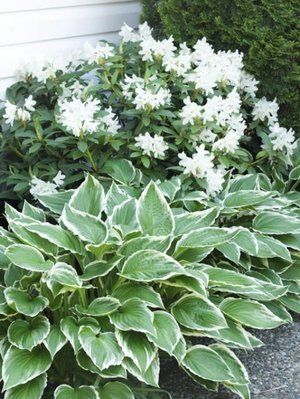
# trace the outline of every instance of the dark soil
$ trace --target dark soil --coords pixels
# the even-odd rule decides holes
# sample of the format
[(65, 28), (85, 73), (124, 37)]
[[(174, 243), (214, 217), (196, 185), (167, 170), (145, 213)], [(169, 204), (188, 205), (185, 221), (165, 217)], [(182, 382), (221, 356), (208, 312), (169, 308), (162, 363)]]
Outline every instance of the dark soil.
[[(264, 342), (264, 346), (251, 352), (237, 351), (236, 353), (247, 369), (251, 380), (251, 399), (300, 399), (300, 316), (295, 316), (294, 325), (284, 325), (274, 330), (254, 331), (255, 335)], [(171, 392), (173, 399), (237, 399), (238, 396), (225, 389), (221, 388), (218, 393), (209, 392), (193, 382), (190, 378), (177, 367), (176, 363), (171, 362), (164, 367), (164, 371), (161, 376), (161, 386)]]

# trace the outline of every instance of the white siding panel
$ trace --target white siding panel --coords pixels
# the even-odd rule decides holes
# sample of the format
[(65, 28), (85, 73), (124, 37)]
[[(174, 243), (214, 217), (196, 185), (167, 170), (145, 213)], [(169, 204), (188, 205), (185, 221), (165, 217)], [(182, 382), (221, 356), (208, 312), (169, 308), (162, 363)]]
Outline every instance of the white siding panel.
[(138, 24), (140, 8), (138, 0), (0, 0), (0, 98), (3, 98), (6, 87), (13, 82), (13, 74), (23, 61), (36, 59), (41, 56), (63, 55), (68, 54), (83, 46), (87, 42), (94, 44), (100, 39), (116, 42), (118, 38), (118, 32), (124, 22), (134, 27)]
[(130, 24), (135, 24), (139, 13), (139, 4), (131, 2), (122, 2), (124, 3), (93, 5), (31, 11), (26, 12), (6, 13), (0, 14), (0, 46), (17, 44), (38, 41), (63, 38), (103, 32), (112, 32), (118, 30), (125, 20)]

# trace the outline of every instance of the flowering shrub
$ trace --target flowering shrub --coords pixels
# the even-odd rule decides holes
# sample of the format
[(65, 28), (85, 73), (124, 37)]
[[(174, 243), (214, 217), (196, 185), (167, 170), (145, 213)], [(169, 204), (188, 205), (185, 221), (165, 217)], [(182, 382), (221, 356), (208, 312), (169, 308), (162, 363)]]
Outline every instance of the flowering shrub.
[[(148, 388), (139, 388), (137, 379), (158, 393), (161, 351), (176, 359), (178, 363), (193, 379), (207, 388), (216, 390), (220, 383), (243, 398), (249, 398), (248, 379), (246, 370), (231, 348), (252, 349), (263, 344), (246, 328), (269, 329), (291, 321), (289, 310), (299, 311), (299, 227), (299, 197), (295, 192), (290, 196), (281, 196), (269, 186), (268, 181), (261, 174), (235, 178), (216, 203), (197, 192), (184, 193), (184, 187), (166, 182), (159, 187), (152, 181), (141, 194), (124, 185), (111, 184), (106, 192), (97, 180), (89, 175), (76, 190), (38, 195), (44, 209), (24, 203), (22, 213), (7, 205), (6, 214), (10, 231), (0, 230), (1, 270), (1, 359), (5, 398), (14, 399), (21, 398), (40, 399), (44, 392), (57, 399), (82, 397), (108, 399), (141, 398)], [(192, 335), (199, 337), (199, 344), (193, 346), (189, 339)], [(209, 346), (203, 337), (213, 339)], [(50, 218), (43, 209), (51, 212)]]
[(118, 47), (107, 43), (100, 43), (95, 47), (87, 46), (84, 51), (67, 61), (56, 60), (36, 63), (33, 67), (26, 65), (18, 73), (18, 82), (8, 89), (8, 98), (1, 113), (2, 118), (1, 158), (3, 171), (1, 180), (3, 197), (12, 196), (12, 191), (19, 195), (26, 193), (30, 185), (35, 187), (38, 178), (50, 183), (49, 189), (55, 188), (51, 182), (60, 170), (66, 177), (65, 184), (67, 188), (82, 179), (86, 170), (96, 175), (105, 174), (113, 158), (129, 159), (148, 176), (163, 179), (177, 173), (192, 177), (196, 186), (205, 190), (213, 197), (223, 189), (226, 171), (247, 172), (252, 173), (259, 168), (273, 178), (284, 181), (287, 176), (286, 169), (292, 162), (292, 155), (296, 147), (294, 132), (279, 126), (277, 117), (278, 107), (277, 102), (256, 97), (257, 81), (244, 71), (242, 54), (234, 52), (215, 51), (205, 38), (200, 40), (190, 49), (183, 43), (178, 47), (174, 45), (172, 37), (160, 41), (153, 38), (146, 22), (136, 32), (125, 24), (120, 33), (122, 40)]

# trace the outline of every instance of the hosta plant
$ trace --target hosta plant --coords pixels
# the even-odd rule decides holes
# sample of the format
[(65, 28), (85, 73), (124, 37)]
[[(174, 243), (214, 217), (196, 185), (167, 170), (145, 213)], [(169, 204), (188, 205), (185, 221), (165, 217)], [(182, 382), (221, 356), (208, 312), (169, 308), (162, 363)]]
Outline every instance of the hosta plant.
[[(247, 372), (235, 354), (234, 348), (253, 349), (263, 344), (246, 328), (269, 329), (293, 321), (288, 310), (299, 311), (299, 255), (300, 239), (298, 194), (280, 195), (269, 186), (267, 180), (255, 175), (235, 179), (225, 189), (218, 201), (213, 202), (198, 191), (185, 193), (183, 187), (166, 184), (159, 187), (151, 181), (141, 194), (114, 183), (105, 191), (98, 180), (89, 175), (76, 190), (40, 196), (42, 206), (36, 207), (26, 202), (21, 212), (7, 205), (6, 212), (9, 230), (2, 229), (0, 239), (1, 259), (1, 353), (3, 388), (6, 399), (40, 399), (43, 394), (56, 399), (127, 399), (141, 398), (144, 393), (159, 393), (160, 358), (171, 356), (197, 382), (212, 390), (217, 390), (220, 383), (244, 399), (250, 398)], [(197, 345), (193, 344), (193, 337), (198, 337)]]
[(96, 175), (104, 175), (111, 169), (111, 158), (128, 158), (146, 174), (161, 179), (182, 172), (193, 177), (198, 186), (214, 196), (222, 190), (226, 170), (236, 170), (241, 173), (254, 171), (260, 168), (273, 177), (287, 177), (286, 166), (292, 162), (291, 158), (296, 145), (293, 131), (282, 127), (278, 123), (278, 107), (276, 100), (272, 101), (256, 96), (258, 82), (244, 71), (242, 54), (235, 52), (216, 52), (204, 37), (189, 48), (183, 42), (178, 48), (174, 45), (172, 37), (159, 41), (154, 39), (147, 24), (142, 24), (137, 33), (125, 25), (121, 31), (121, 42), (118, 46), (101, 42), (94, 48), (89, 46), (75, 59), (62, 63), (58, 59), (36, 62), (32, 65), (23, 65), (17, 76), (17, 82), (7, 90), (7, 100), (0, 111), (1, 125), (1, 196), (6, 198), (23, 194), (32, 186), (34, 195), (36, 184), (45, 180), (44, 190), (53, 191), (63, 183), (62, 175), (66, 176), (65, 187), (70, 188), (77, 182), (83, 179), (84, 172), (88, 171)]

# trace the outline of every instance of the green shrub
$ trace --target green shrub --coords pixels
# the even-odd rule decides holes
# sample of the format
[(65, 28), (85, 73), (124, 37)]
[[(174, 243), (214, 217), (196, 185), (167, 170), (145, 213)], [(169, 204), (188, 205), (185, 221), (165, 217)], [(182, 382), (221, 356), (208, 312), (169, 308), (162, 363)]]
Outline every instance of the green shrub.
[(151, 1), (145, 0), (143, 4), (143, 12), (142, 19), (150, 22), (153, 27), (160, 26), (160, 30), (169, 35), (172, 34), (177, 42), (187, 41), (192, 46), (200, 37), (205, 36), (217, 50), (233, 50), (238, 49), (244, 53), (246, 69), (260, 80), (261, 84), (260, 93), (271, 98), (276, 97), (281, 105), (281, 116), (284, 123), (297, 129), (299, 134), (300, 124), (299, 112), (300, 102), (300, 88), (299, 84), (300, 66), (300, 47), (299, 43), (300, 31), (300, 6), (298, 0), (287, 1), (283, 0), (262, 0), (258, 1), (248, 0), (169, 0)]
[(286, 180), (296, 145), (293, 131), (279, 126), (277, 114), (278, 106), (276, 102), (256, 97), (257, 81), (244, 71), (242, 54), (230, 52), (217, 52), (204, 40), (200, 40), (195, 49), (174, 45), (172, 39), (155, 40), (148, 25), (144, 23), (136, 32), (126, 25), (121, 29), (122, 40), (120, 46), (99, 42), (96, 47), (90, 47), (72, 62), (67, 60), (63, 65), (54, 60), (36, 65), (24, 65), (17, 82), (7, 90), (8, 99), (0, 111), (1, 128), (0, 141), (0, 198), (19, 197), (26, 195), (30, 188), (35, 195), (37, 183), (45, 182), (43, 189), (50, 192), (63, 183), (70, 189), (84, 178), (84, 172), (90, 172), (97, 176), (107, 174), (112, 158), (127, 158), (147, 176), (156, 179), (164, 179), (180, 173), (192, 176), (197, 187), (214, 196), (220, 192), (227, 173), (251, 173), (262, 168), (270, 176)]
[[(247, 372), (232, 350), (236, 348), (252, 349), (263, 344), (246, 328), (269, 329), (291, 321), (289, 310), (299, 311), (299, 257), (295, 251), (299, 246), (299, 219), (296, 215), (300, 197), (295, 195), (290, 199), (271, 190), (268, 180), (259, 175), (235, 178), (223, 194), (222, 199), (213, 204), (198, 192), (186, 193), (180, 185), (165, 183), (159, 187), (152, 181), (142, 193), (136, 192), (136, 199), (126, 185), (112, 184), (106, 193), (98, 181), (90, 176), (73, 192), (63, 191), (40, 197), (45, 210), (25, 203), (21, 213), (7, 205), (6, 214), (10, 231), (0, 230), (1, 274), (1, 352), (2, 374), (5, 396), (10, 399), (39, 399), (44, 391), (56, 399), (69, 398), (113, 399), (140, 398), (151, 387), (159, 394), (159, 358), (162, 352), (172, 356), (191, 377), (207, 388), (215, 390), (222, 384), (245, 399), (249, 397)], [(189, 336), (199, 336), (199, 344), (192, 346)], [(205, 336), (216, 341), (210, 345), (205, 344)], [(147, 385), (140, 389), (137, 380)]]

